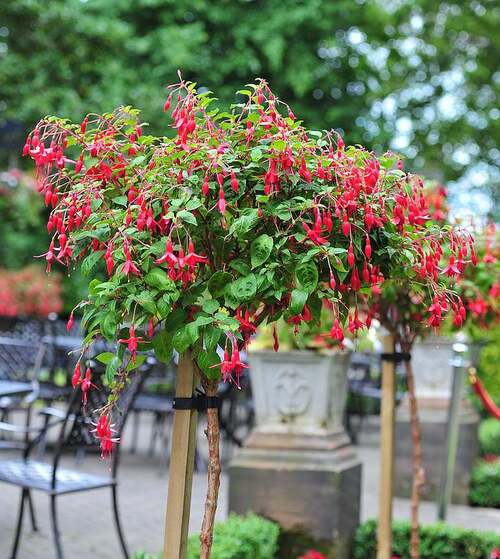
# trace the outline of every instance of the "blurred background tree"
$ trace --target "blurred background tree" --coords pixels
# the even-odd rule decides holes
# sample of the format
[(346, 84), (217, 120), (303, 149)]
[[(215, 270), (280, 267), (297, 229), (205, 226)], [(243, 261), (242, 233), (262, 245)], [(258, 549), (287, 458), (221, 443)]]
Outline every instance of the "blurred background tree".
[[(361, 142), (377, 150), (392, 149), (407, 155), (409, 168), (450, 182), (451, 203), (483, 213), (493, 210), (500, 191), (499, 110), (497, 105), (500, 80), (497, 64), (500, 54), (500, 7), (495, 0), (434, 2), (430, 0), (305, 0), (220, 0), (9, 0), (0, 6), (0, 121), (19, 121), (28, 129), (44, 114), (55, 113), (78, 119), (86, 110), (106, 111), (121, 103), (139, 106), (155, 132), (166, 128), (166, 117), (160, 112), (165, 94), (161, 87), (175, 80), (177, 70), (226, 99), (236, 99), (234, 92), (257, 75), (268, 79), (276, 93), (288, 101), (309, 126), (321, 128), (334, 127), (344, 132), (349, 143)], [(471, 197), (473, 187), (482, 192)]]

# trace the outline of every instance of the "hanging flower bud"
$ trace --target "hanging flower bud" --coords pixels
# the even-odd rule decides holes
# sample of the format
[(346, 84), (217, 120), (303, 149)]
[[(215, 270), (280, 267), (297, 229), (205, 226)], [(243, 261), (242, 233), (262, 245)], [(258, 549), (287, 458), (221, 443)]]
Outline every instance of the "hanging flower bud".
[(371, 244), (370, 242), (370, 238), (367, 236), (364, 250), (366, 258), (369, 259), (371, 258), (372, 252)]
[(81, 367), (80, 362), (79, 360), (75, 366), (72, 378), (72, 384), (73, 390), (80, 383), (81, 379)]
[(350, 232), (350, 224), (346, 213), (344, 213), (343, 218), (342, 229), (344, 236), (348, 237)]
[(88, 117), (85, 117), (82, 122), (80, 126), (80, 132), (85, 135), (87, 127), (88, 123)]
[(219, 191), (219, 199), (217, 205), (218, 208), (221, 214), (224, 215), (226, 209), (226, 205), (225, 194), (223, 188), (221, 187)]
[(330, 274), (329, 285), (332, 290), (335, 290), (336, 286), (336, 281), (334, 276), (332, 272)]
[(170, 109), (172, 98), (172, 94), (170, 94), (167, 98), (167, 99), (164, 104), (163, 111), (166, 112)]
[(68, 332), (70, 332), (74, 324), (74, 319), (73, 310), (70, 314), (70, 316), (67, 322), (66, 328)]
[(354, 266), (355, 260), (353, 245), (352, 242), (349, 246), (347, 258), (348, 264), (351, 268)]
[(238, 193), (239, 187), (237, 179), (234, 171), (232, 169), (231, 174), (231, 184), (232, 188), (235, 193)]
[(205, 176), (202, 188), (202, 193), (205, 197), (206, 196), (209, 194), (209, 180), (208, 175), (205, 175)]

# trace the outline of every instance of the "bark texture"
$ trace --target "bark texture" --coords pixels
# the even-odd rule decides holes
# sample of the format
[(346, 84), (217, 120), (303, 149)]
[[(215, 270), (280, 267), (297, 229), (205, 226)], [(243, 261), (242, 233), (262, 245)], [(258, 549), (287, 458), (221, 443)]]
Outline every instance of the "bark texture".
[(415, 384), (412, 364), (411, 361), (406, 361), (407, 384), (410, 408), (410, 417), (413, 448), (413, 477), (411, 497), (411, 526), (410, 549), (410, 555), (411, 559), (420, 559), (419, 547), (420, 543), (419, 528), (419, 512), (421, 488), (425, 482), (425, 473), (422, 463), (421, 432), (418, 414), (418, 406), (415, 391)]
[[(200, 534), (201, 550), (200, 559), (210, 559), (213, 537), (213, 531), (217, 506), (220, 483), (220, 478), (221, 468), (219, 451), (220, 435), (218, 409), (207, 409), (207, 428), (205, 432), (208, 442), (208, 481), (207, 494), (205, 502), (204, 515)], [(205, 391), (208, 396), (216, 396), (218, 387), (218, 381), (212, 381), (202, 375), (202, 385)]]

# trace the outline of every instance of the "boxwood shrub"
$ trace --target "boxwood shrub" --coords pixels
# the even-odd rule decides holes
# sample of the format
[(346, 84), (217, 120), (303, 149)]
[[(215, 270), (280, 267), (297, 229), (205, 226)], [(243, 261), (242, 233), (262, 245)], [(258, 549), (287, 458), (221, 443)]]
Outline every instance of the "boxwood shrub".
[[(421, 542), (420, 549), (421, 559), (489, 559), (493, 549), (500, 546), (500, 535), (455, 527), (438, 523), (421, 527)], [(375, 559), (376, 555), (377, 537), (376, 538), (377, 525), (376, 521), (370, 520), (361, 525), (356, 533), (354, 555), (355, 559)], [(409, 559), (409, 549), (410, 527), (408, 522), (393, 522), (393, 555), (405, 559)]]
[(484, 420), (480, 423), (478, 437), (479, 435), (480, 450), (482, 455), (493, 455), (500, 456), (500, 421), (493, 417)]
[[(253, 514), (243, 517), (232, 515), (223, 523), (216, 523), (214, 530), (214, 541), (212, 551), (212, 559), (273, 559), (276, 555), (279, 532), (279, 525)], [(189, 538), (187, 559), (199, 559), (200, 553), (198, 534)]]
[(472, 469), (469, 498), (472, 505), (484, 507), (491, 507), (500, 508), (500, 459), (494, 462), (481, 461)]

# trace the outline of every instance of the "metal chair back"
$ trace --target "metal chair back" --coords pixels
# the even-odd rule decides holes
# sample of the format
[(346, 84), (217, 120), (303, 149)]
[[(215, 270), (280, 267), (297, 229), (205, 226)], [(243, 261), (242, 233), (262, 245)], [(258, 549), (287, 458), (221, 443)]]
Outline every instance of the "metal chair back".
[[(87, 394), (87, 404), (83, 403), (83, 395), (80, 387), (76, 388), (70, 399), (64, 420), (61, 425), (53, 459), (53, 485), (56, 481), (57, 470), (62, 454), (68, 450), (82, 449), (95, 450), (99, 449), (99, 442), (93, 431), (98, 419), (98, 412), (106, 403), (111, 390), (105, 381), (104, 371), (95, 370), (92, 377), (93, 386)], [(149, 367), (143, 367), (130, 373), (128, 380), (114, 408), (112, 416), (113, 438), (121, 440), (126, 421), (134, 401), (142, 385), (149, 373)], [(118, 468), (121, 444), (116, 444), (111, 459), (111, 475), (115, 476)]]
[(32, 342), (28, 340), (6, 337), (0, 337), (0, 380), (14, 381), (19, 382), (32, 382), (37, 380), (37, 375), (43, 360), (45, 349), (45, 345), (39, 342)]

